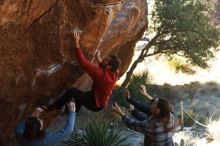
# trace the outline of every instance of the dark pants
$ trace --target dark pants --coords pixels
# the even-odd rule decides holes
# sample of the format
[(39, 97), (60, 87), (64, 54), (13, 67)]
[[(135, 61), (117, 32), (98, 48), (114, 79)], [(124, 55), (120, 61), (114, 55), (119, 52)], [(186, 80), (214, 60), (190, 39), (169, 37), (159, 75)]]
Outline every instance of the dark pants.
[(52, 105), (47, 108), (50, 110), (58, 109), (60, 108), (65, 105), (65, 104), (73, 99), (75, 99), (76, 107), (76, 112), (78, 112), (80, 110), (81, 106), (85, 106), (88, 109), (95, 112), (99, 111), (103, 109), (103, 107), (97, 107), (96, 105), (95, 98), (92, 94), (91, 92), (83, 92), (80, 90), (76, 88), (69, 88), (61, 98)]

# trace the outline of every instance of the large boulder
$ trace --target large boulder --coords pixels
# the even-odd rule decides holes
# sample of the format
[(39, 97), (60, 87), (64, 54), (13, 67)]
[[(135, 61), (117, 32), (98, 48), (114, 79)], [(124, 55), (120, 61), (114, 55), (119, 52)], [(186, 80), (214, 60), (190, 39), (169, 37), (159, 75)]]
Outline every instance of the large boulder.
[[(55, 98), (66, 88), (74, 86), (86, 91), (91, 85), (91, 79), (85, 76), (84, 72), (77, 63), (73, 50), (74, 46), (71, 35), (74, 30), (81, 31), (81, 37), (80, 44), (81, 48), (88, 59), (93, 60), (94, 52), (100, 50), (102, 56), (112, 52), (117, 53), (122, 61), (121, 75), (125, 72), (129, 65), (134, 52), (134, 48), (135, 44), (142, 36), (147, 27), (147, 5), (146, 0), (62, 0), (62, 1), (56, 0), (0, 0), (0, 81), (1, 81), (0, 88), (0, 132), (0, 145), (15, 145), (14, 140), (15, 138), (13, 130), (17, 122), (28, 115), (34, 107), (34, 103), (42, 98), (43, 96), (48, 95)], [(47, 121), (51, 118), (49, 115)]]

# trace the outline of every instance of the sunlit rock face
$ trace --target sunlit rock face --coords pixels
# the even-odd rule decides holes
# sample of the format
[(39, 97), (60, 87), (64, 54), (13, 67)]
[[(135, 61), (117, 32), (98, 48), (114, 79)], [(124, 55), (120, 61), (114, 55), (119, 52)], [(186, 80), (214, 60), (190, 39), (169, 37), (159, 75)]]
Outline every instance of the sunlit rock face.
[(214, 3), (216, 10), (216, 11), (213, 15), (213, 20), (215, 25), (220, 25), (220, 1), (218, 0), (212, 0), (213, 4)]
[(64, 0), (60, 1), (56, 0), (1, 0), (0, 3), (0, 82), (0, 132), (0, 145), (13, 145), (14, 138), (13, 129), (19, 120), (27, 116), (34, 107), (33, 104), (43, 96), (48, 95), (55, 97), (65, 89), (73, 85), (81, 89), (86, 90), (90, 87), (91, 81), (84, 73), (77, 63), (73, 51), (74, 45), (71, 37), (73, 30), (81, 30), (81, 35), (80, 46), (87, 57), (92, 61), (95, 50), (100, 50), (102, 56), (108, 53), (117, 53), (122, 62), (121, 76), (125, 71), (129, 65), (134, 52), (134, 46), (137, 40), (140, 39), (144, 31), (147, 27), (147, 5), (145, 0), (128, 0), (124, 1), (114, 0)]

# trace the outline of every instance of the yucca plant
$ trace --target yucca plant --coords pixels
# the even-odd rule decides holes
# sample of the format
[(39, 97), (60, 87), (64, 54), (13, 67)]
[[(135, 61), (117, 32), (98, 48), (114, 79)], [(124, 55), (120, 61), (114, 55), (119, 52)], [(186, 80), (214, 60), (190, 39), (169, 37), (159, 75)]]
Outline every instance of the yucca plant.
[(147, 90), (150, 95), (151, 91), (151, 88), (149, 84), (151, 83), (152, 79), (152, 78), (148, 71), (144, 71), (144, 72), (137, 74), (132, 75), (130, 80), (129, 83), (128, 88), (132, 96), (138, 98), (138, 100), (139, 100), (143, 103), (147, 103), (147, 102), (146, 98), (141, 95), (140, 90), (140, 86), (141, 84), (146, 86)]
[(111, 120), (104, 116), (99, 114), (95, 114), (95, 116), (91, 119), (88, 122), (83, 131), (79, 132), (75, 132), (68, 140), (64, 141), (63, 146), (129, 146), (128, 138), (123, 134), (119, 131), (121, 130), (115, 126), (113, 126)]
[[(127, 88), (129, 89), (131, 96), (137, 98), (142, 102), (146, 103), (147, 101), (140, 93), (140, 85), (142, 84), (146, 86), (148, 92), (151, 93), (151, 86), (150, 84), (152, 80), (152, 76), (147, 72), (149, 71), (145, 71), (140, 73), (132, 75), (130, 80), (129, 81), (128, 86)], [(123, 87), (119, 87), (114, 90), (111, 96), (111, 100), (112, 98), (113, 102), (117, 102), (118, 104), (122, 106), (127, 107), (129, 106), (129, 102), (127, 102), (125, 95), (125, 88)]]
[(185, 61), (185, 60), (181, 58), (177, 58), (173, 57), (175, 58), (170, 58), (168, 59), (168, 63), (171, 69), (175, 71), (176, 73), (180, 72), (188, 74), (195, 74), (195, 70), (193, 69), (193, 65), (190, 64)]

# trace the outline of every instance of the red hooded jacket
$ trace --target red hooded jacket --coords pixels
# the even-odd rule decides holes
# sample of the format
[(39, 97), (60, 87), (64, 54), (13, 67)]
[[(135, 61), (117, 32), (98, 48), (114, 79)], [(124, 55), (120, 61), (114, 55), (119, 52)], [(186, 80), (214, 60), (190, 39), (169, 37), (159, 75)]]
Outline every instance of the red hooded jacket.
[(103, 107), (107, 106), (109, 98), (109, 97), (111, 94), (114, 87), (115, 87), (118, 76), (118, 75), (117, 71), (116, 73), (112, 72), (109, 68), (105, 68), (99, 67), (94, 64), (93, 64), (88, 60), (85, 57), (82, 52), (79, 48), (76, 48), (75, 51), (76, 56), (79, 62), (79, 63), (82, 67), (88, 74), (92, 79), (93, 80), (92, 89), (91, 91), (96, 101), (96, 106), (99, 107)]

